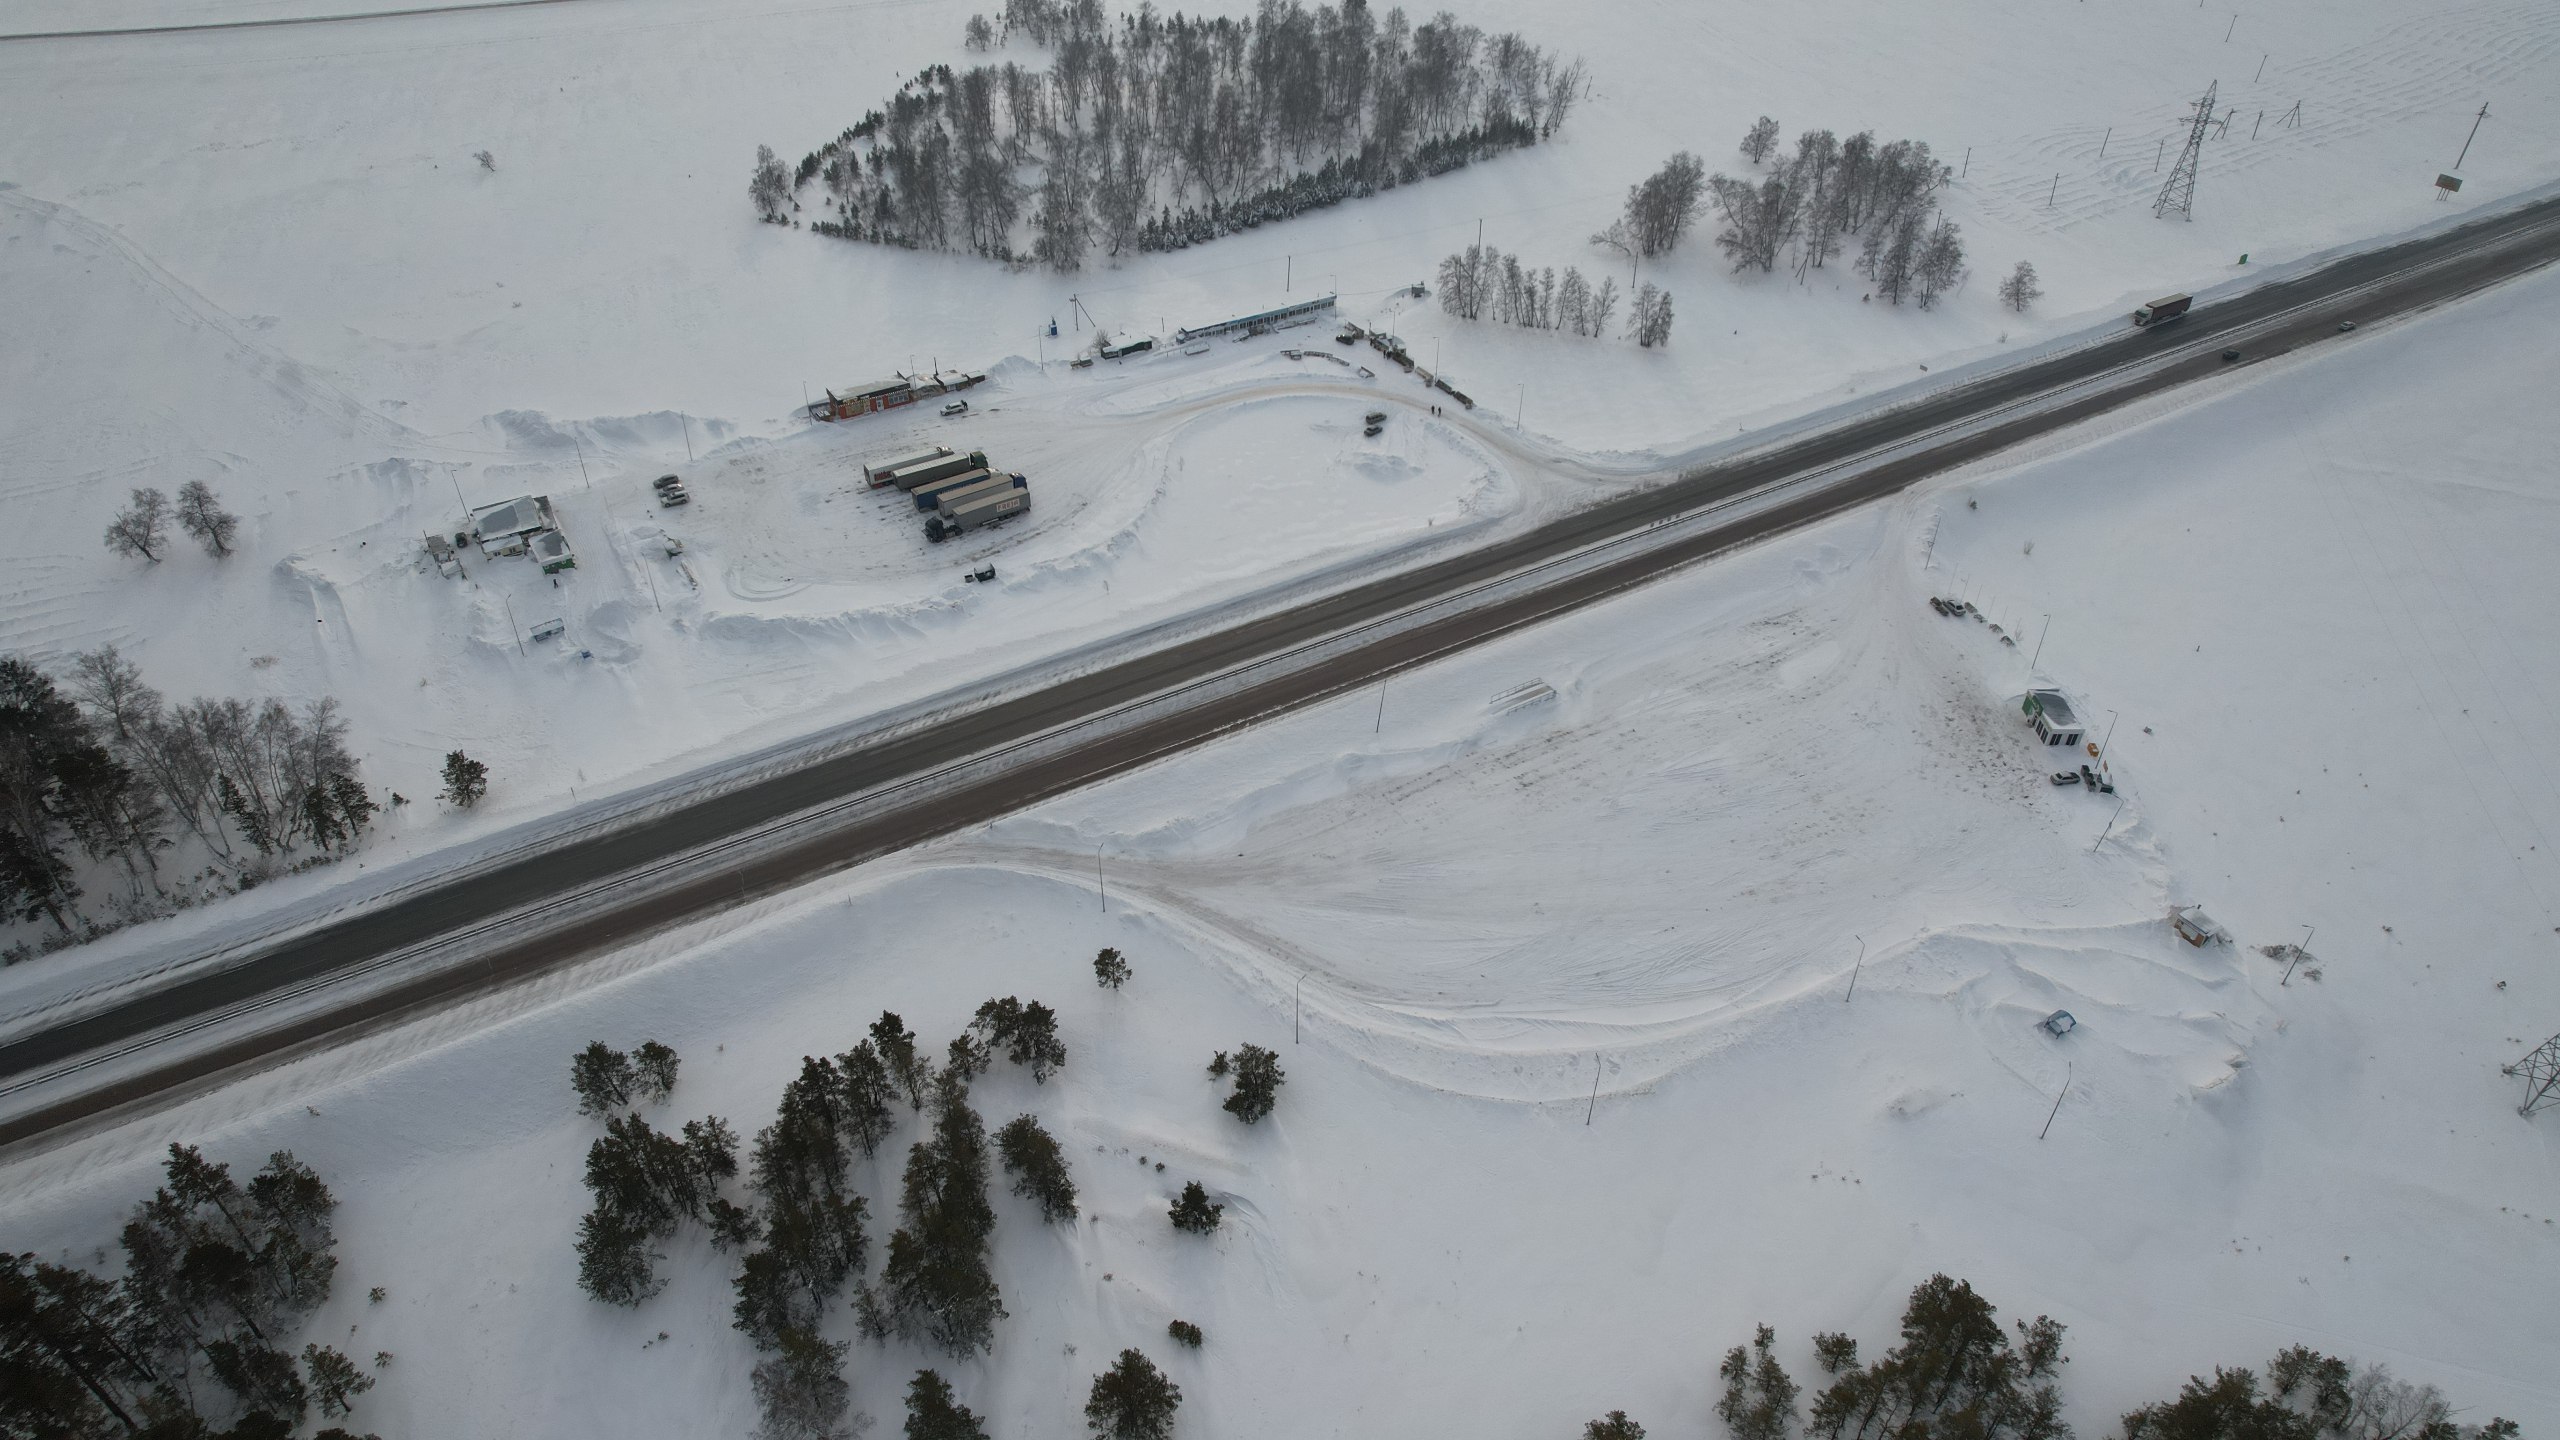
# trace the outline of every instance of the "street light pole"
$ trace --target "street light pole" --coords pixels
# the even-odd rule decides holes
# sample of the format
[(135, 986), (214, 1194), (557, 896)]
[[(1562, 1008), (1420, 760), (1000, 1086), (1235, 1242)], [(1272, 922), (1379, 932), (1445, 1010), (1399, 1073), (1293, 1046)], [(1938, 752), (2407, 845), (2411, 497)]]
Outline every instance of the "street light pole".
[(2467, 156), (2468, 146), (2476, 136), (2478, 128), (2487, 115), (2488, 106), (2485, 101), (2475, 118), (2475, 122), (2458, 157), (2454, 169), (2458, 172)]
[(2044, 616), (2044, 624), (2040, 631), (2038, 644), (2030, 662), (2030, 670), (2033, 671), (2040, 660), (2041, 647), (2049, 631), (2051, 615), (2047, 612)]

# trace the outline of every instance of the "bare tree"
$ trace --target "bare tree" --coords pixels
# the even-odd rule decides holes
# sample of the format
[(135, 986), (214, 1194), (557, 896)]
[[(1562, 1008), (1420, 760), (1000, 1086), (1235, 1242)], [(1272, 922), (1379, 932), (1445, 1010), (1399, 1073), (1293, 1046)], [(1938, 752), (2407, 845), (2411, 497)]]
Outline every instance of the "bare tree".
[(485, 171), (494, 173), (497, 168), (492, 151), (485, 149), (474, 152), (473, 157)]
[(231, 542), (239, 523), (236, 516), (223, 509), (214, 493), (204, 481), (192, 480), (182, 486), (177, 499), (176, 515), (180, 528), (218, 559), (231, 554)]
[(1672, 322), (1672, 301), (1669, 293), (1647, 282), (1638, 291), (1633, 303), (1628, 334), (1637, 340), (1640, 346), (1648, 347), (1667, 344)]
[(984, 14), (972, 14), (964, 26), (964, 48), (976, 52), (988, 51), (996, 41), (993, 27)]
[(1766, 160), (1776, 145), (1780, 131), (1779, 123), (1772, 117), (1764, 115), (1756, 120), (1748, 130), (1739, 147), (1742, 154), (1755, 165)]
[(791, 187), (789, 173), (775, 155), (770, 146), (759, 145), (750, 185), (750, 195), (763, 220), (779, 223), (789, 202)]
[(1677, 245), (1699, 210), (1704, 195), (1705, 167), (1694, 155), (1684, 151), (1673, 155), (1655, 174), (1629, 190), (1624, 217), (1637, 254), (1648, 257), (1666, 253)]
[(105, 532), (105, 543), (111, 550), (155, 562), (160, 558), (158, 552), (163, 545), (169, 508), (165, 493), (155, 488), (145, 487), (131, 491), (128, 507), (117, 514)]
[(1590, 336), (1605, 336), (1618, 304), (1619, 292), (1613, 278), (1604, 276), (1593, 289), (1588, 311)]
[(2027, 260), (2019, 260), (2008, 277), (2001, 281), (1998, 292), (2000, 300), (2011, 309), (2021, 313), (2043, 295), (2035, 268)]
[(1941, 295), (1955, 288), (1964, 279), (1963, 250), (1959, 227), (1940, 213), (1921, 244), (1915, 264), (1915, 299), (1920, 309), (1930, 309)]

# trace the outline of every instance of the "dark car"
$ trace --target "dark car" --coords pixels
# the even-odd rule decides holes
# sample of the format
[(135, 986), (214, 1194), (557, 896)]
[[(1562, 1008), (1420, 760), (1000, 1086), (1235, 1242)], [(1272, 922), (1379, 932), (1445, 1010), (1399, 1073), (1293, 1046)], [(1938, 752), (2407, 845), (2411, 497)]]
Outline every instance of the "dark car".
[(2224, 363), (2238, 362), (2242, 357), (2242, 352), (2235, 348), (2230, 348), (2222, 351), (2220, 357)]

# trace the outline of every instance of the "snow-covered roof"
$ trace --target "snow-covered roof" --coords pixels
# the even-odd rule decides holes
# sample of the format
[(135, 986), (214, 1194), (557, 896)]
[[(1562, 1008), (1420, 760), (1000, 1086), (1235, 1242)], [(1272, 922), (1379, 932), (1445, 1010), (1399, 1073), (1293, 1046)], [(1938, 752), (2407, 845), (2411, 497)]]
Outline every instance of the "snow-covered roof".
[(551, 525), (547, 496), (522, 496), (475, 512), (472, 517), (472, 528), (475, 538), (484, 539), (520, 535), (547, 528)]
[(529, 547), (535, 560), (545, 563), (569, 557), (570, 548), (564, 536), (558, 530), (545, 530), (533, 535)]
[(2075, 728), (2082, 724), (2066, 697), (2059, 690), (2040, 689), (2029, 692), (2038, 710), (2052, 726), (2059, 728)]

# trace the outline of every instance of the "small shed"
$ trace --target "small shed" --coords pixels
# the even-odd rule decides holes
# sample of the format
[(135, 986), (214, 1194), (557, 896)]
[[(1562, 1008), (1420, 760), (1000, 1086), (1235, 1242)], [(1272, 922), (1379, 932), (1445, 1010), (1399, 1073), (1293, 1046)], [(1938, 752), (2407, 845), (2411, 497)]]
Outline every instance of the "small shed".
[(2066, 1035), (2078, 1027), (2076, 1019), (2069, 1011), (2058, 1009), (2047, 1016), (2040, 1024), (2043, 1029), (2058, 1037)]
[(2171, 916), (2173, 928), (2180, 938), (2196, 948), (2215, 943), (2227, 945), (2233, 943), (2229, 932), (2211, 919), (2199, 904), (2172, 909)]
[(2057, 689), (2037, 689), (2027, 692), (2022, 707), (2042, 743), (2049, 747), (2079, 745), (2084, 738), (2085, 728), (2068, 699)]

